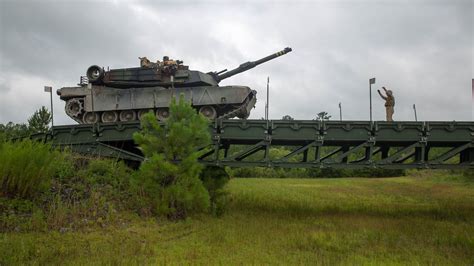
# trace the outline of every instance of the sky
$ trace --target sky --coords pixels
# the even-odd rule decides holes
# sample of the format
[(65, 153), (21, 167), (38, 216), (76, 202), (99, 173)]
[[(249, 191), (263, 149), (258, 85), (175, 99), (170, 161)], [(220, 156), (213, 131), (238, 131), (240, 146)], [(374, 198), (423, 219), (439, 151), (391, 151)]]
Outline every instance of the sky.
[[(291, 46), (293, 52), (221, 82), (220, 85), (245, 85), (257, 91), (257, 104), (249, 118), (259, 119), (264, 116), (266, 81), (270, 76), (270, 119), (277, 119), (287, 114), (297, 119), (314, 119), (319, 112), (326, 111), (335, 119), (339, 119), (339, 102), (342, 107), (343, 120), (369, 120), (369, 78), (376, 77), (376, 83), (372, 86), (373, 120), (383, 120), (385, 116), (384, 102), (375, 91), (383, 86), (393, 91), (396, 101), (394, 120), (414, 121), (413, 104), (415, 104), (419, 120), (472, 121), (474, 113), (472, 106), (474, 4), (472, 0), (410, 0), (242, 1), (48, 1), (0, 0), (0, 123), (14, 122), (23, 124), (40, 106), (50, 106), (50, 96), (43, 90), (44, 85), (52, 86), (54, 91), (62, 87), (75, 86), (90, 64), (113, 68), (135, 67), (139, 65), (138, 57), (145, 56), (154, 61), (166, 55), (181, 60), (192, 69), (206, 72), (234, 68), (246, 61), (253, 61)], [(56, 124), (72, 124), (77, 123), (65, 115), (63, 101), (53, 92), (54, 116)]]

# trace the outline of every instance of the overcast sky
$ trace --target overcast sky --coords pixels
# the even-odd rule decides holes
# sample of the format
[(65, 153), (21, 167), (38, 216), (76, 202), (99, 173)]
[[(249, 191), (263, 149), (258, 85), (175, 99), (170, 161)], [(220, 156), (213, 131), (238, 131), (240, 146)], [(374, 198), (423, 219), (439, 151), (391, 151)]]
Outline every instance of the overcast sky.
[[(335, 119), (339, 119), (338, 102), (342, 103), (343, 118), (350, 120), (369, 120), (369, 97), (368, 79), (375, 76), (377, 80), (372, 93), (375, 120), (383, 120), (385, 116), (384, 103), (375, 90), (383, 86), (393, 90), (396, 100), (394, 120), (414, 120), (412, 105), (416, 104), (419, 120), (472, 120), (473, 36), (473, 0), (447, 0), (315, 1), (206, 2), (186, 1), (44, 1), (0, 0), (0, 122), (25, 122), (32, 113), (43, 105), (49, 106), (49, 95), (43, 91), (43, 85), (51, 85), (55, 90), (65, 86), (74, 86), (89, 66), (94, 64), (114, 68), (139, 66), (138, 56), (146, 56), (154, 61), (165, 55), (182, 60), (192, 69), (205, 72), (233, 68), (244, 62), (261, 58), (289, 46), (294, 52), (223, 81), (220, 85), (246, 85), (258, 91), (257, 104), (250, 118), (260, 118), (264, 116), (266, 77), (270, 76), (270, 118), (278, 119), (287, 114), (297, 119), (313, 119), (319, 111), (327, 111)], [(53, 93), (55, 120), (62, 125), (76, 123), (64, 114), (64, 103)]]

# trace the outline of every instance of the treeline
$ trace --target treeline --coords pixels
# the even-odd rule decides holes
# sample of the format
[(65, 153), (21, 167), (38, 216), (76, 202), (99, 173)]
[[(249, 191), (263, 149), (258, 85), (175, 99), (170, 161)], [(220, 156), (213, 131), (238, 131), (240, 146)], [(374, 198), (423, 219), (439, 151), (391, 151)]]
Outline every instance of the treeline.
[(35, 111), (33, 115), (29, 118), (27, 123), (17, 123), (9, 122), (6, 124), (0, 124), (0, 140), (12, 139), (26, 137), (32, 134), (45, 132), (49, 130), (52, 116), (48, 109), (43, 106), (41, 108)]

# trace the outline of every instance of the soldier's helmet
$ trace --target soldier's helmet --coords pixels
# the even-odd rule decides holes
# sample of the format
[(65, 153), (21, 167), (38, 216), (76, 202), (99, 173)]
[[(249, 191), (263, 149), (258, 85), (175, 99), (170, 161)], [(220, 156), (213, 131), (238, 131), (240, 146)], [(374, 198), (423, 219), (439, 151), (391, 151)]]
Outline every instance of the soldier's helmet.
[(393, 94), (392, 90), (388, 90), (387, 93), (387, 95), (393, 95)]

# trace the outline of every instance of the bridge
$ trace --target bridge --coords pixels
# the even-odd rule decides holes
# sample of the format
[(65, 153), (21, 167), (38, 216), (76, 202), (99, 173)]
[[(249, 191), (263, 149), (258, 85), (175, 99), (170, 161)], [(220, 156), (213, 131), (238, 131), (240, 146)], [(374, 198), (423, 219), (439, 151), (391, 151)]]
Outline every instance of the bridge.
[[(395, 169), (418, 168), (442, 168), (449, 169), (462, 168), (467, 169), (474, 168), (474, 122), (446, 122), (434, 121), (418, 122), (398, 121), (394, 122), (287, 120), (215, 120), (209, 127), (212, 139), (211, 145), (202, 148), (207, 152), (199, 159), (202, 163), (209, 165), (239, 167), (260, 167), (341, 168), (378, 168)], [(67, 147), (74, 152), (96, 156), (116, 158), (138, 163), (144, 159), (141, 152), (134, 143), (132, 137), (140, 128), (139, 122), (123, 122), (125, 123), (57, 126), (46, 134), (35, 136), (46, 141), (50, 141), (56, 146), (63, 148)], [(284, 147), (285, 154), (271, 154), (271, 147)]]

